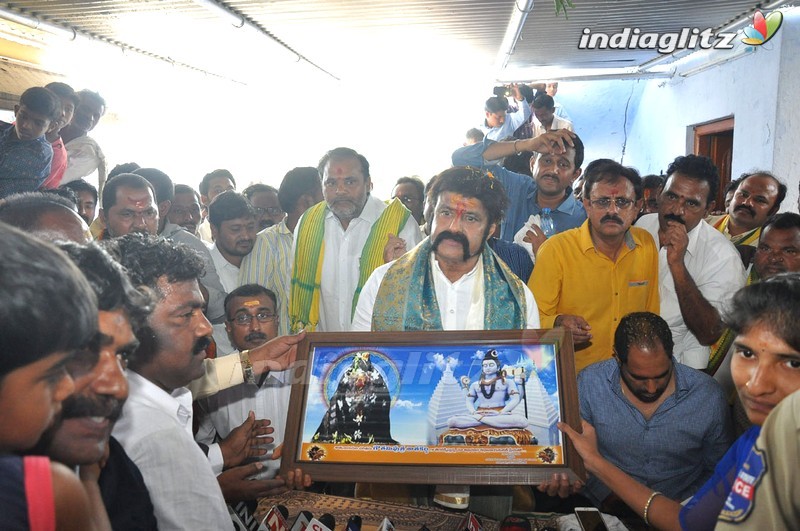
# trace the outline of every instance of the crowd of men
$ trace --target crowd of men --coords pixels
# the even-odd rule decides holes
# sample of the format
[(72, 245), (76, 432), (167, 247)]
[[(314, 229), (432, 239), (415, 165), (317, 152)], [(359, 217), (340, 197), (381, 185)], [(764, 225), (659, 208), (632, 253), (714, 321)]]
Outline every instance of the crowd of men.
[[(753, 171), (738, 179), (724, 211), (714, 216), (720, 176), (709, 158), (693, 155), (677, 156), (664, 175), (642, 178), (636, 170), (606, 158), (584, 163), (584, 144), (553, 98), (558, 86), (512, 88), (516, 109), (501, 95), (486, 101), (484, 131), (471, 129), (466, 143), (452, 154), (453, 166), (425, 182), (412, 176), (398, 179), (388, 202), (374, 196), (368, 158), (351, 148), (339, 147), (324, 153), (316, 167), (297, 167), (286, 173), (277, 189), (258, 182), (238, 192), (236, 177), (222, 168), (204, 175), (198, 189), (174, 181), (162, 171), (128, 162), (106, 173), (103, 152), (88, 134), (106, 110), (98, 94), (55, 83), (24, 91), (13, 124), (0, 125), (0, 233), (11, 225), (34, 237), (55, 243), (87, 278), (97, 302), (97, 333), (66, 365), (76, 387), (57, 419), (32, 451), (76, 469), (98, 467), (97, 483), (113, 529), (225, 529), (233, 518), (249, 519), (256, 499), (312, 482), (301, 470), (278, 476), (296, 345), (307, 331), (487, 330), (561, 327), (572, 335), (582, 417), (595, 426), (601, 455), (637, 480), (677, 501), (691, 497), (709, 477), (733, 440), (735, 402), (728, 367), (733, 336), (721, 317), (739, 288), (800, 269), (800, 213), (780, 212), (787, 186), (769, 171)], [(554, 478), (533, 491), (539, 507), (591, 504), (609, 511), (620, 510), (610, 489), (594, 477), (584, 486)], [(433, 501), (460, 510), (470, 506), (469, 486), (437, 486)], [(97, 172), (100, 190), (81, 178)], [(403, 498), (375, 487), (373, 497)]]

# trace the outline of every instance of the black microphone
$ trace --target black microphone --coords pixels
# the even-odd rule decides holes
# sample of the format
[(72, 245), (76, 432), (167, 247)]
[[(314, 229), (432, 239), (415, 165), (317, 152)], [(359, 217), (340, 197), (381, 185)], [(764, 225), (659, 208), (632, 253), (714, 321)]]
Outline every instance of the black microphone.
[(362, 518), (357, 515), (352, 515), (348, 520), (346, 528), (346, 531), (361, 531), (362, 525)]
[(305, 531), (309, 524), (313, 518), (312, 513), (306, 510), (304, 510), (299, 513), (292, 526), (290, 531)]
[(319, 519), (319, 522), (334, 531), (336, 525), (334, 516), (328, 513), (324, 513)]
[(387, 516), (383, 521), (378, 528), (378, 531), (394, 531), (395, 527), (391, 521), (390, 521)]

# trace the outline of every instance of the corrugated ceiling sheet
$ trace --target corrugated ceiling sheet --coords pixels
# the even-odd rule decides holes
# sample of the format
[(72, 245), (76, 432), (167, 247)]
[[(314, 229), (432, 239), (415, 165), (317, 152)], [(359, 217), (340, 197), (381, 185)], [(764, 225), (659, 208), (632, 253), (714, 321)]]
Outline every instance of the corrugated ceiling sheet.
[[(492, 1), (422, 0), (393, 1), (333, 0), (230, 0), (226, 5), (247, 17), (311, 61), (334, 74), (339, 74), (356, 65), (385, 57), (387, 61), (402, 61), (404, 48), (417, 39), (424, 43), (453, 43), (469, 47), (479, 64), (491, 63), (497, 53), (514, 6), (513, 0)], [(271, 52), (261, 36), (234, 32), (214, 13), (190, 0), (100, 0), (78, 1), (13, 1), (5, 4), (113, 42), (120, 42), (145, 51), (212, 71), (218, 69), (235, 78), (235, 72), (252, 68), (254, 57), (268, 66)], [(577, 47), (583, 28), (611, 33), (633, 24), (645, 31), (676, 31), (687, 25), (700, 28), (720, 27), (751, 12), (759, 5), (752, 0), (576, 0), (567, 20), (562, 13), (556, 18), (552, 0), (539, 0), (529, 16), (508, 68), (542, 65), (605, 66), (634, 66), (659, 55), (653, 51), (581, 51)], [(443, 61), (432, 49), (430, 54), (420, 54), (408, 60)]]
[(636, 66), (660, 55), (655, 50), (582, 50), (577, 47), (585, 27), (593, 32), (616, 33), (627, 27), (639, 27), (642, 33), (649, 32), (665, 33), (679, 31), (685, 27), (702, 29), (711, 28), (721, 28), (753, 12), (760, 3), (750, 0), (653, 0), (649, 1), (631, 0), (574, 0), (575, 8), (569, 10), (568, 20), (562, 14), (555, 16), (552, 1), (537, 1), (533, 13), (528, 18), (509, 67), (522, 67), (556, 65), (569, 65), (577, 67), (611, 67)]

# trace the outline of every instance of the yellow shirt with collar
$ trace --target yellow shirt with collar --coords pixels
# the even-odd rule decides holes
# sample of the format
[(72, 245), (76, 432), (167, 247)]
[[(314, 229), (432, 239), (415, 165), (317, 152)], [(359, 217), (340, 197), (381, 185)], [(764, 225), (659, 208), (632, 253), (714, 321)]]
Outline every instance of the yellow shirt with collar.
[(551, 236), (539, 249), (535, 266), (528, 284), (538, 305), (542, 328), (552, 328), (557, 316), (564, 314), (581, 316), (590, 324), (592, 337), (588, 346), (575, 351), (576, 370), (579, 371), (591, 364), (612, 357), (614, 333), (621, 318), (631, 312), (649, 311), (658, 314), (660, 309), (658, 279), (658, 250), (652, 237), (646, 230), (635, 227), (629, 229), (617, 260), (613, 261), (594, 248), (587, 219), (580, 227)]

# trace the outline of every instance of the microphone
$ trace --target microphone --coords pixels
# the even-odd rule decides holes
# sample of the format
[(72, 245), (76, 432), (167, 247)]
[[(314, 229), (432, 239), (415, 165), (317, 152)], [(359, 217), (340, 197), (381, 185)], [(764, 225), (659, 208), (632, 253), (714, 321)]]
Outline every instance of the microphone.
[(378, 531), (393, 531), (395, 530), (395, 526), (393, 524), (388, 518), (384, 518), (384, 519), (378, 528)]
[(459, 525), (458, 528), (459, 531), (482, 531), (482, 525), (479, 519), (471, 512), (467, 512), (466, 516)]
[(262, 521), (257, 531), (289, 531), (289, 527), (287, 521), (288, 515), (288, 511), (286, 507), (282, 505), (273, 505), (270, 509)]
[(362, 525), (362, 518), (357, 515), (352, 515), (348, 520), (346, 528), (346, 531), (361, 531)]
[(318, 518), (313, 518), (306, 527), (306, 531), (334, 531), (335, 527), (335, 518), (328, 513), (326, 513)]
[[(229, 516), (231, 517), (234, 531), (251, 531), (249, 527), (246, 525), (242, 519), (230, 505), (228, 505)], [(255, 524), (255, 522), (252, 523)]]
[(306, 510), (304, 510), (299, 513), (292, 526), (290, 531), (305, 531), (313, 517), (312, 513)]
[(500, 525), (500, 531), (531, 531), (532, 527), (529, 520), (525, 516), (511, 514), (503, 519)]
[(417, 531), (430, 531), (430, 530), (427, 526), (423, 524), (423, 526)]

